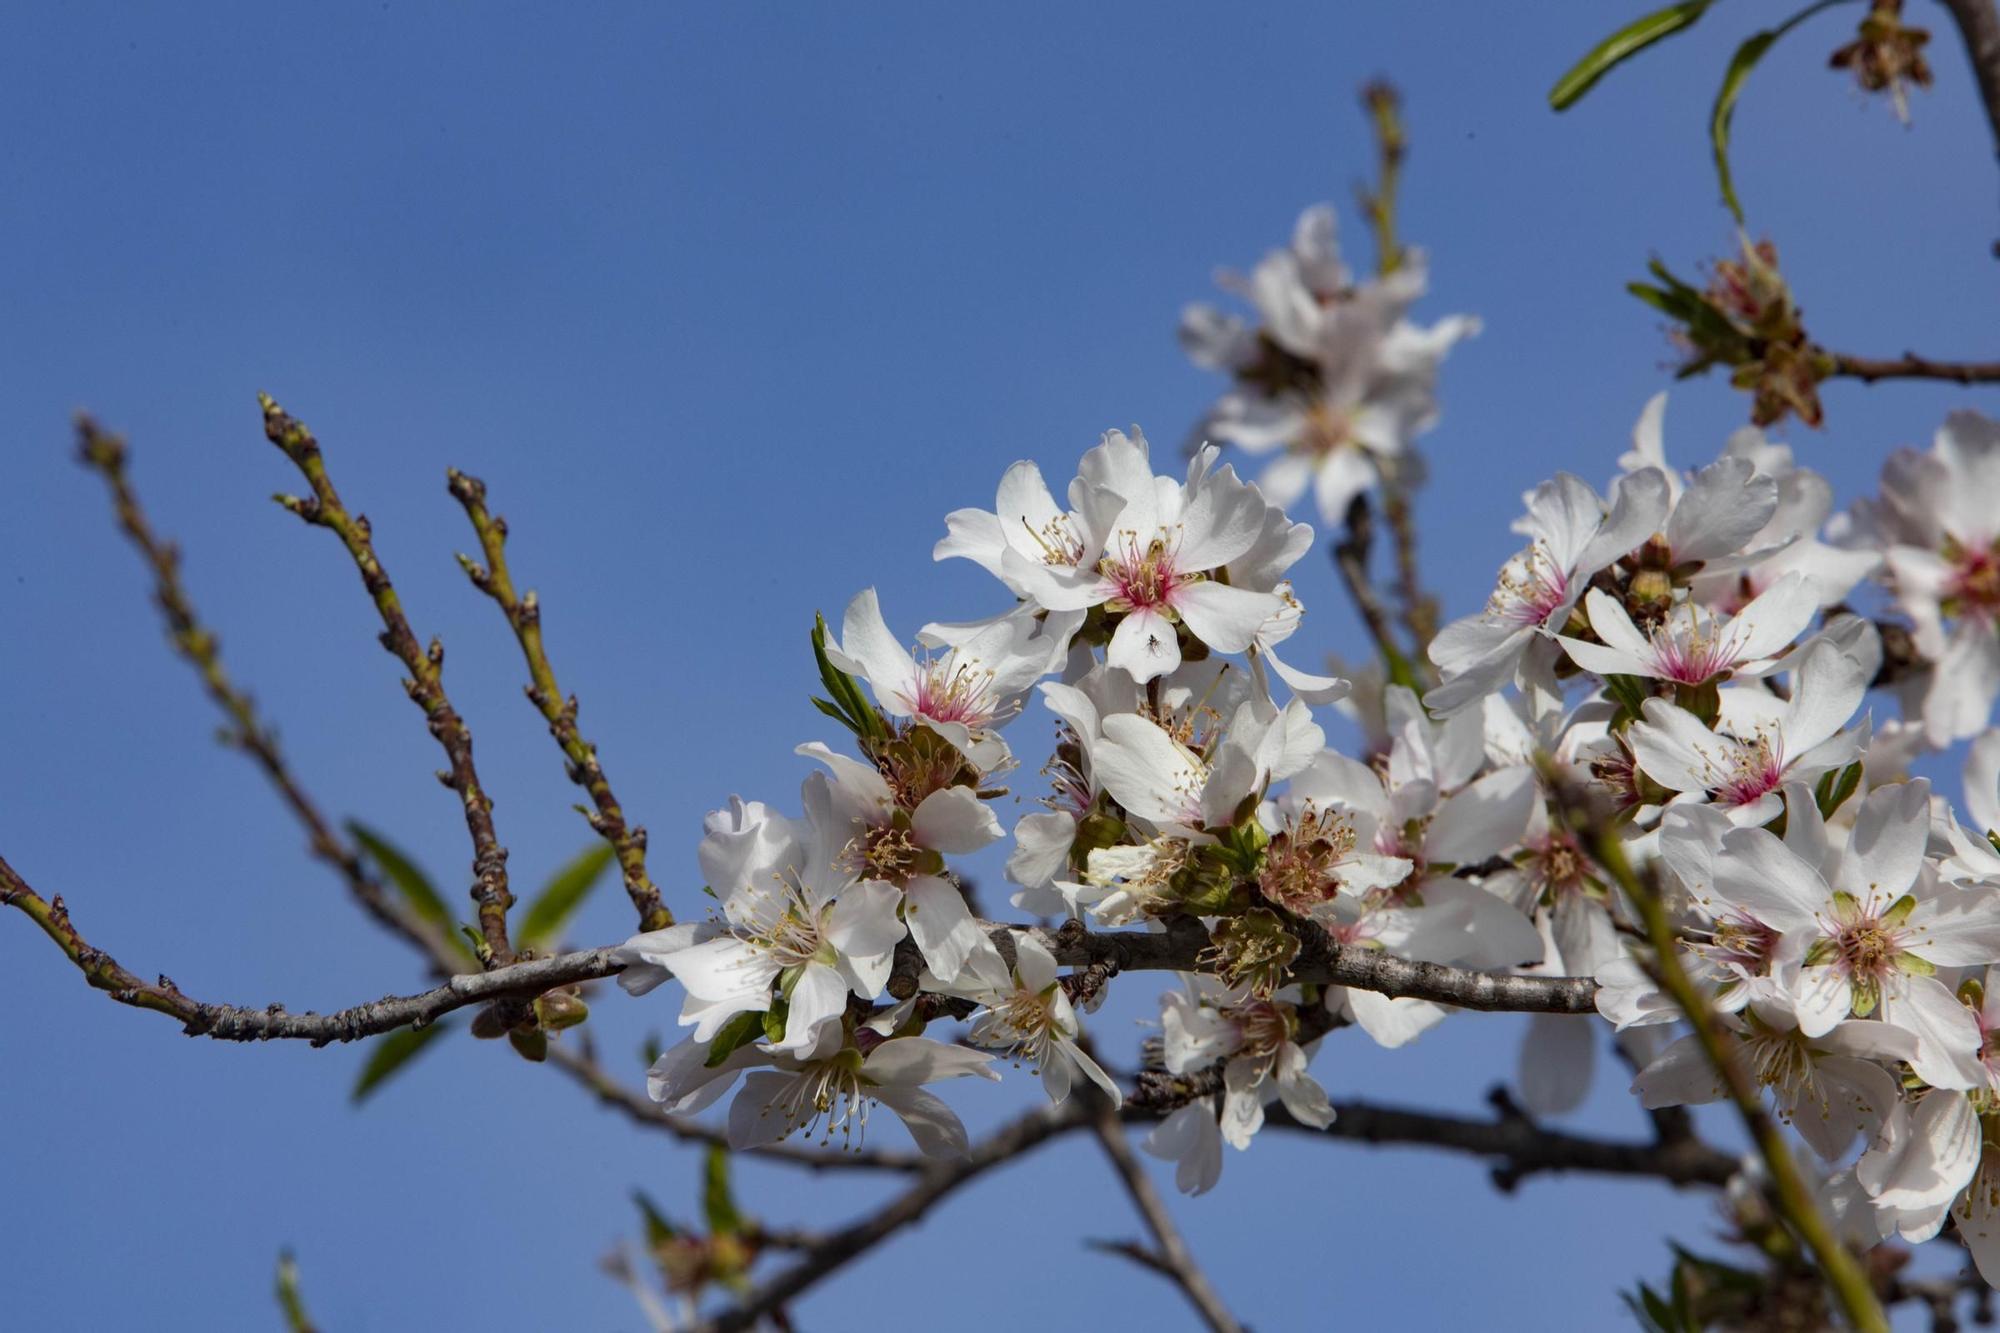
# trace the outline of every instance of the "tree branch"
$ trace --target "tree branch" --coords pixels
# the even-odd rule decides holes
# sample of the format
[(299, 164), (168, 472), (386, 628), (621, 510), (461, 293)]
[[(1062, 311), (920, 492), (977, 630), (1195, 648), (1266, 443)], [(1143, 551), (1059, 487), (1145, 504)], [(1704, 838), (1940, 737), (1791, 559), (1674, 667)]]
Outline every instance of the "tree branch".
[(503, 518), (489, 514), (485, 504), (486, 488), (482, 481), (453, 469), (448, 472), (448, 490), (460, 501), (478, 537), (485, 560), (483, 565), (461, 554), (459, 560), (475, 587), (490, 596), (503, 612), (520, 645), (532, 680), (526, 695), (547, 722), (551, 734), (566, 756), (568, 777), (589, 794), (597, 813), (586, 815), (593, 829), (612, 846), (619, 862), (626, 891), (636, 909), (643, 932), (672, 926), (674, 917), (662, 904), (660, 892), (646, 870), (647, 834), (641, 826), (629, 825), (601, 767), (595, 746), (581, 735), (577, 726), (578, 699), (562, 694), (543, 646), (539, 602), (533, 590), (517, 595), (504, 552), (509, 529)]
[(89, 943), (74, 926), (62, 897), (44, 900), (30, 888), (4, 859), (0, 859), (0, 905), (15, 907), (34, 920), (84, 974), (88, 983), (120, 1003), (167, 1014), (180, 1021), (186, 1034), (231, 1041), (304, 1040), (316, 1046), (356, 1040), (409, 1025), (422, 1026), (454, 1010), (472, 1005), (512, 999), (524, 1001), (569, 983), (613, 975), (624, 967), (610, 948), (583, 951), (450, 978), (444, 985), (417, 995), (386, 998), (325, 1015), (287, 1013), (280, 1004), (262, 1010), (199, 1002), (184, 994), (165, 975), (150, 984)]
[(514, 957), (507, 935), (506, 914), (514, 899), (508, 887), (506, 849), (499, 844), (491, 816), (492, 802), (480, 783), (473, 759), (471, 734), (447, 696), (442, 681), (443, 646), (436, 637), (422, 648), (372, 544), (372, 532), (366, 516), (348, 513), (324, 466), (320, 445), (304, 425), (288, 415), (269, 395), (260, 395), (266, 436), (297, 466), (314, 493), (309, 497), (278, 495), (278, 502), (309, 523), (329, 529), (340, 538), (358, 568), (385, 628), (380, 641), (410, 672), (404, 688), (425, 713), (430, 730), (445, 751), (451, 768), (439, 779), (460, 797), (474, 848), (472, 892), (487, 953), (496, 966), (511, 963)]
[[(328, 1015), (289, 1015), (278, 1005), (262, 1011), (194, 1001), (165, 979), (149, 984), (82, 939), (59, 896), (46, 902), (0, 858), (0, 905), (16, 907), (36, 921), (96, 987), (121, 1003), (174, 1015), (189, 1034), (228, 1040), (297, 1039), (318, 1045), (361, 1038), (410, 1024), (421, 1025), (468, 1004), (533, 997), (560, 987), (614, 975), (625, 968), (614, 947), (590, 949), (494, 968), (474, 976), (453, 976), (447, 984), (417, 996), (389, 997)], [(1590, 977), (1538, 977), (1490, 973), (1400, 959), (1379, 951), (1343, 948), (1320, 932), (1309, 936), (1291, 976), (1297, 981), (1356, 987), (1395, 997), (1420, 998), (1487, 1011), (1582, 1013), (1593, 1011), (1596, 982)], [(1076, 922), (1057, 930), (980, 922), (1005, 957), (1012, 958), (1015, 933), (1034, 935), (1063, 965), (1107, 972), (1137, 970), (1202, 971), (1199, 960), (1208, 937), (1192, 918), (1177, 918), (1166, 931), (1088, 932)]]
[(1388, 612), (1381, 602), (1367, 569), (1373, 541), (1373, 512), (1366, 492), (1354, 496), (1344, 516), (1344, 534), (1331, 547), (1332, 558), (1349, 596), (1382, 657), (1390, 683), (1418, 689), (1418, 683), (1410, 661), (1395, 641)]
[(1040, 1107), (1005, 1126), (974, 1147), (965, 1159), (928, 1166), (920, 1180), (869, 1216), (829, 1234), (803, 1253), (796, 1263), (755, 1288), (736, 1305), (697, 1325), (693, 1333), (739, 1333), (819, 1283), (824, 1278), (908, 1226), (915, 1224), (945, 1198), (988, 1171), (1056, 1137), (1090, 1124), (1092, 1112), (1085, 1111), (1080, 1098), (1063, 1105)]
[[(2000, 362), (1955, 362), (1937, 361), (1908, 352), (1898, 359), (1875, 359), (1828, 352), (1833, 365), (1832, 376), (1857, 379), (1870, 384), (1887, 379), (1919, 379), (1947, 381), (1963, 385), (2000, 383)], [(1981, 8), (1988, 8), (1988, 0), (1974, 0)]]
[(1969, 57), (1984, 109), (1995, 139), (1996, 153), (2000, 153), (2000, 14), (1996, 14), (1993, 0), (1940, 0), (1958, 27)]
[(166, 621), (170, 642), (176, 653), (194, 667), (208, 695), (231, 721), (218, 738), (249, 756), (263, 772), (307, 834), (310, 853), (333, 868), (368, 914), (426, 954), (444, 974), (452, 970), (455, 949), (435, 925), (396, 901), (367, 870), (356, 849), (338, 833), (294, 778), (279, 748), (276, 733), (260, 720), (252, 698), (234, 683), (221, 662), (219, 637), (202, 625), (180, 579), (180, 553), (176, 545), (155, 535), (127, 475), (127, 447), (124, 438), (103, 430), (91, 416), (79, 415), (76, 424), (79, 460), (102, 476), (110, 491), (118, 525), (140, 553), (153, 576), (155, 600)]
[(1241, 1333), (1241, 1326), (1232, 1316), (1200, 1268), (1153, 1183), (1133, 1151), (1116, 1108), (1100, 1095), (1092, 1129), (1155, 1241), (1156, 1250), (1150, 1252), (1137, 1248), (1111, 1248), (1155, 1269), (1178, 1286), (1212, 1333)]
[(1511, 1107), (1499, 1107), (1495, 1120), (1483, 1120), (1352, 1101), (1334, 1103), (1336, 1120), (1323, 1132), (1296, 1120), (1277, 1106), (1267, 1111), (1266, 1126), (1373, 1145), (1403, 1145), (1446, 1150), (1494, 1160), (1491, 1174), (1495, 1186), (1508, 1193), (1533, 1175), (1573, 1172), (1656, 1179), (1677, 1187), (1722, 1187), (1739, 1168), (1738, 1159), (1693, 1137), (1669, 1142), (1622, 1142), (1592, 1138), (1543, 1127)]

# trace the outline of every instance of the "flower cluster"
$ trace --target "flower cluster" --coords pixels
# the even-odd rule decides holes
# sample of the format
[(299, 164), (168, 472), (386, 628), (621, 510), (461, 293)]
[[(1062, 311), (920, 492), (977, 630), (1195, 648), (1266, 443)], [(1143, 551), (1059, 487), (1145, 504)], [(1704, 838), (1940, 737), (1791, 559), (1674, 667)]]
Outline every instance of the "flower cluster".
[(1190, 305), (1183, 314), (1180, 341), (1195, 364), (1228, 373), (1235, 382), (1202, 423), (1203, 436), (1274, 457), (1259, 482), (1274, 504), (1289, 505), (1311, 488), (1321, 517), (1340, 522), (1351, 500), (1384, 478), (1415, 485), (1423, 476), (1412, 440), (1436, 421), (1435, 383), (1439, 367), (1454, 344), (1479, 330), (1478, 320), (1461, 314), (1425, 327), (1410, 320), (1408, 310), (1426, 291), (1428, 280), (1423, 254), (1407, 250), (1392, 273), (1359, 282), (1339, 258), (1334, 208), (1320, 204), (1301, 214), (1290, 247), (1271, 252), (1247, 277), (1225, 272), (1218, 283), (1255, 308), (1256, 323), (1203, 304)]
[[(846, 751), (812, 742), (797, 816), (739, 799), (708, 817), (699, 862), (719, 907), (712, 920), (639, 936), (624, 946), (630, 991), (678, 980), (688, 1040), (655, 1063), (650, 1091), (673, 1111), (696, 1112), (735, 1088), (728, 1138), (746, 1148), (802, 1131), (851, 1138), (885, 1105), (929, 1154), (962, 1153), (965, 1129), (927, 1084), (968, 1076), (996, 1079), (996, 1054), (1036, 1070), (1050, 1099), (1123, 1096), (1082, 1032), (1109, 974), (1081, 951), (1058, 961), (1089, 924), (1187, 941), (1135, 1093), (1162, 1121), (1146, 1143), (1193, 1193), (1217, 1183), (1225, 1145), (1246, 1149), (1274, 1102), (1294, 1121), (1324, 1127), (1335, 1111), (1307, 1066), (1330, 1033), (1351, 1027), (1385, 1048), (1409, 1044), (1454, 1012), (1442, 1002), (1329, 981), (1328, 960), (1374, 954), (1470, 972), (1596, 978), (1598, 1010), (1638, 1069), (1634, 1092), (1650, 1108), (1718, 1099), (1724, 1083), (1665, 991), (1644, 923), (1669, 912), (1678, 960), (1724, 1021), (1742, 1066), (1828, 1166), (1844, 1212), (1881, 1236), (1928, 1237), (1953, 1213), (1981, 1265), (2000, 1279), (2000, 1078), (2000, 790), (2000, 427), (1971, 414), (1951, 417), (1930, 452), (1894, 455), (1875, 498), (1837, 515), (1829, 484), (1752, 427), (1692, 471), (1667, 460), (1661, 398), (1649, 404), (1605, 488), (1564, 473), (1528, 492), (1515, 529), (1528, 543), (1501, 568), (1486, 607), (1435, 636), (1424, 686), (1357, 690), (1279, 659), (1303, 612), (1286, 575), (1314, 540), (1281, 506), (1315, 473), (1322, 511), (1337, 512), (1429, 420), (1434, 366), (1465, 322), (1420, 332), (1404, 318), (1422, 270), (1355, 288), (1332, 252), (1331, 215), (1318, 209), (1247, 284), (1261, 327), (1191, 312), (1189, 346), (1239, 379), (1208, 428), (1248, 448), (1287, 451), (1259, 486), (1201, 447), (1180, 477), (1158, 473), (1143, 435), (1112, 431), (1084, 455), (1060, 499), (1029, 461), (1005, 471), (992, 508), (952, 512), (935, 556), (972, 560), (998, 578), (1013, 605), (987, 620), (926, 624), (908, 649), (867, 590), (815, 642), (826, 713), (850, 734)], [(1518, 1074), (1522, 1104), (1543, 1116), (1575, 1108), (1589, 1087), (1597, 1017), (1549, 1013), (1530, 1024)], [(996, 778), (1017, 769), (1007, 730), (1037, 701), (1056, 722), (1042, 807), (1002, 829)], [(958, 859), (993, 847), (1021, 912), (1071, 923), (1062, 930), (981, 922), (967, 904)], [(1908, 770), (1923, 752), (1970, 739), (1963, 817)], [(1315, 710), (1340, 699), (1369, 739), (1359, 757), (1330, 746)], [(965, 1019), (955, 1043), (926, 1031)]]

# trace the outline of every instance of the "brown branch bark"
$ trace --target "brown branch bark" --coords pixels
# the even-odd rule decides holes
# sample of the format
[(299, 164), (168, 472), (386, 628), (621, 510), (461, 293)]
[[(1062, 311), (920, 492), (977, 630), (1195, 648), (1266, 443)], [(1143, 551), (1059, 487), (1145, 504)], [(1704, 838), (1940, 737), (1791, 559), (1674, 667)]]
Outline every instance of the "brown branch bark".
[[(417, 996), (388, 997), (329, 1015), (287, 1014), (280, 1005), (261, 1010), (194, 1001), (165, 979), (149, 984), (85, 940), (70, 920), (61, 896), (44, 901), (4, 859), (0, 859), (0, 906), (12, 906), (35, 920), (94, 985), (121, 1003), (174, 1015), (188, 1033), (228, 1040), (304, 1039), (317, 1045), (358, 1039), (410, 1024), (422, 1024), (469, 1004), (533, 997), (563, 986), (610, 976), (624, 970), (614, 948), (604, 947), (496, 967), (476, 976), (455, 976), (445, 985)], [(1399, 959), (1379, 951), (1345, 949), (1320, 935), (1309, 940), (1293, 972), (1294, 980), (1359, 987), (1392, 996), (1430, 999), (1467, 1008), (1496, 1011), (1582, 1013), (1594, 1009), (1594, 978), (1537, 977), (1490, 973)], [(1004, 956), (1011, 957), (1015, 933), (1034, 934), (1063, 965), (1110, 972), (1135, 970), (1202, 971), (1199, 959), (1208, 937), (1193, 919), (1181, 918), (1163, 932), (1120, 931), (1092, 933), (1075, 924), (1058, 930), (981, 922)]]
[(578, 700), (562, 694), (543, 645), (540, 606), (534, 591), (517, 594), (506, 558), (507, 523), (486, 509), (486, 484), (453, 468), (448, 474), (448, 489), (464, 508), (480, 542), (484, 564), (460, 554), (459, 560), (474, 585), (498, 604), (522, 649), (531, 678), (526, 695), (543, 717), (565, 757), (568, 777), (589, 794), (596, 813), (585, 813), (593, 829), (612, 846), (620, 865), (625, 889), (637, 913), (642, 931), (661, 930), (674, 922), (646, 868), (647, 836), (645, 829), (628, 823), (598, 759), (596, 746), (582, 736), (577, 726)]
[(920, 1221), (938, 1203), (987, 1172), (1056, 1137), (1090, 1124), (1090, 1115), (1078, 1098), (1060, 1106), (1039, 1108), (1008, 1124), (980, 1143), (961, 1161), (930, 1165), (918, 1181), (874, 1213), (831, 1233), (802, 1255), (796, 1263), (755, 1288), (736, 1305), (697, 1325), (693, 1333), (739, 1333), (816, 1285), (831, 1274), (900, 1231)]
[(445, 751), (450, 767), (439, 779), (459, 796), (474, 849), (472, 896), (477, 904), (481, 935), (493, 965), (504, 966), (514, 960), (507, 933), (506, 914), (514, 899), (508, 886), (506, 849), (499, 843), (491, 816), (492, 802), (480, 782), (474, 762), (471, 733), (447, 697), (442, 680), (443, 645), (436, 637), (423, 648), (411, 627), (400, 600), (373, 547), (371, 527), (365, 515), (348, 513), (326, 470), (320, 447), (312, 433), (267, 395), (260, 395), (266, 436), (297, 466), (313, 491), (310, 497), (281, 495), (278, 502), (309, 523), (329, 529), (339, 537), (355, 563), (384, 625), (381, 644), (401, 661), (410, 674), (403, 686), (425, 713), (431, 732)]
[[(1947, 381), (1963, 385), (2000, 383), (2000, 362), (1956, 362), (1932, 360), (1907, 351), (1902, 357), (1894, 359), (1867, 358), (1837, 353), (1826, 353), (1832, 359), (1834, 376), (1857, 379), (1869, 384), (1889, 379), (1917, 379)], [(1978, 0), (1983, 8), (1987, 0)]]
[(1492, 1177), (1496, 1187), (1509, 1192), (1532, 1175), (1574, 1172), (1656, 1179), (1678, 1187), (1723, 1187), (1740, 1166), (1736, 1158), (1693, 1137), (1667, 1142), (1622, 1142), (1592, 1138), (1549, 1129), (1518, 1113), (1501, 1109), (1493, 1120), (1485, 1120), (1351, 1101), (1333, 1103), (1337, 1119), (1324, 1131), (1294, 1120), (1278, 1106), (1267, 1111), (1266, 1126), (1373, 1145), (1400, 1145), (1448, 1150), (1493, 1160)]
[(159, 538), (152, 528), (127, 474), (128, 451), (124, 438), (104, 430), (87, 414), (76, 421), (79, 460), (102, 476), (110, 492), (117, 522), (145, 562), (154, 580), (154, 599), (166, 622), (173, 650), (195, 669), (206, 692), (231, 723), (220, 735), (221, 742), (245, 753), (264, 774), (307, 835), (309, 852), (338, 873), (355, 899), (370, 916), (423, 952), (442, 975), (454, 970), (454, 946), (432, 923), (408, 909), (368, 872), (356, 848), (335, 830), (293, 775), (279, 747), (275, 732), (262, 721), (250, 696), (236, 685), (222, 664), (219, 638), (202, 624), (180, 578), (180, 553), (176, 544)]
[(1995, 140), (1996, 154), (2000, 154), (2000, 17), (1992, 0), (1939, 0), (1952, 16), (1966, 47), (1984, 110)]
[(72, 922), (62, 897), (43, 900), (4, 859), (0, 859), (0, 905), (13, 907), (34, 920), (83, 973), (90, 986), (107, 992), (118, 1003), (168, 1014), (180, 1021), (186, 1034), (231, 1041), (304, 1040), (316, 1046), (351, 1041), (410, 1025), (422, 1026), (458, 1008), (506, 1000), (526, 1000), (574, 982), (612, 975), (623, 968), (611, 949), (603, 948), (519, 963), (481, 973), (453, 976), (443, 985), (417, 995), (385, 998), (329, 1014), (288, 1014), (280, 1004), (260, 1009), (197, 1001), (183, 993), (165, 975), (149, 983), (88, 942)]
[(1230, 1313), (1195, 1259), (1151, 1179), (1133, 1151), (1116, 1108), (1101, 1096), (1092, 1129), (1154, 1240), (1154, 1250), (1116, 1247), (1117, 1251), (1149, 1266), (1176, 1284), (1212, 1333), (1241, 1333), (1242, 1327)]

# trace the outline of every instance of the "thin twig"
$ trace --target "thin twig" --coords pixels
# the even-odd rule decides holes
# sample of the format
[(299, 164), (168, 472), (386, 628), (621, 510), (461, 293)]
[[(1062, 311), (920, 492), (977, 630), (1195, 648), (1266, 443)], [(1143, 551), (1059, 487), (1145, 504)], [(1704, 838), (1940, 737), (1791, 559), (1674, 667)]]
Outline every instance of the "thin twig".
[(1367, 568), (1373, 541), (1373, 511), (1366, 492), (1355, 495), (1344, 516), (1344, 534), (1330, 547), (1334, 562), (1350, 598), (1383, 659), (1390, 682), (1414, 689), (1419, 687), (1409, 659), (1395, 641), (1389, 615), (1375, 589)]
[(1623, 1142), (1587, 1137), (1545, 1127), (1524, 1116), (1501, 1110), (1493, 1121), (1354, 1101), (1334, 1102), (1335, 1120), (1325, 1131), (1297, 1121), (1279, 1106), (1267, 1110), (1265, 1126), (1374, 1145), (1400, 1145), (1439, 1149), (1492, 1159), (1492, 1183), (1508, 1193), (1531, 1176), (1572, 1172), (1655, 1179), (1677, 1187), (1723, 1187), (1741, 1166), (1738, 1159), (1693, 1137), (1669, 1143)]
[(525, 693), (546, 721), (551, 734), (565, 755), (567, 776), (590, 795), (596, 813), (584, 812), (592, 827), (612, 846), (620, 865), (625, 888), (637, 912), (642, 932), (663, 929), (674, 922), (646, 868), (647, 837), (645, 828), (629, 824), (598, 759), (596, 746), (582, 736), (577, 726), (578, 700), (561, 692), (543, 644), (539, 602), (533, 590), (517, 594), (504, 551), (509, 529), (504, 519), (487, 511), (485, 483), (451, 468), (448, 473), (448, 490), (463, 506), (479, 540), (485, 563), (460, 555), (458, 559), (474, 585), (498, 604), (521, 647), (532, 680)]
[(413, 631), (396, 592), (373, 547), (371, 527), (365, 515), (348, 513), (327, 472), (318, 442), (304, 424), (289, 416), (269, 395), (260, 395), (266, 436), (296, 465), (311, 487), (312, 496), (278, 495), (277, 502), (309, 523), (329, 529), (339, 537), (355, 563), (385, 627), (380, 641), (411, 673), (403, 684), (411, 699), (421, 707), (451, 766), (439, 779), (459, 796), (474, 849), (472, 890), (484, 943), (482, 961), (503, 967), (514, 958), (507, 934), (506, 914), (514, 899), (508, 887), (506, 849), (499, 843), (491, 817), (492, 801), (481, 785), (474, 762), (471, 734), (446, 694), (442, 680), (443, 645), (436, 637), (424, 648)]
[(1120, 1249), (1130, 1257), (1146, 1256), (1146, 1263), (1175, 1283), (1212, 1333), (1241, 1333), (1241, 1325), (1234, 1319), (1196, 1261), (1149, 1176), (1134, 1153), (1116, 1108), (1100, 1095), (1092, 1129), (1156, 1243), (1153, 1252)]
[(734, 1333), (755, 1326), (760, 1318), (781, 1307), (893, 1235), (921, 1220), (938, 1203), (981, 1175), (1054, 1138), (1090, 1124), (1090, 1115), (1079, 1097), (1063, 1105), (1039, 1108), (1008, 1124), (975, 1146), (965, 1159), (931, 1165), (917, 1182), (872, 1214), (826, 1236), (794, 1264), (752, 1290), (738, 1304), (697, 1325), (693, 1333)]
[(184, 994), (164, 975), (149, 983), (88, 942), (76, 928), (61, 896), (46, 901), (27, 885), (6, 861), (0, 858), (0, 905), (15, 907), (36, 922), (83, 973), (90, 986), (105, 991), (119, 1003), (167, 1014), (180, 1021), (186, 1034), (230, 1041), (303, 1040), (316, 1046), (351, 1041), (410, 1025), (422, 1026), (458, 1008), (503, 1000), (527, 1000), (567, 984), (616, 974), (623, 966), (609, 947), (514, 964), (486, 972), (455, 976), (443, 985), (417, 995), (385, 998), (326, 1015), (287, 1013), (281, 1004), (258, 1010), (198, 1001)]
[(1865, 383), (1891, 379), (1917, 379), (1946, 381), (1964, 385), (2000, 383), (2000, 362), (1950, 362), (1933, 360), (1907, 351), (1901, 358), (1880, 359), (1830, 353), (1833, 376), (1857, 379)]
[(219, 638), (202, 624), (181, 580), (179, 547), (155, 535), (128, 477), (126, 440), (102, 429), (92, 417), (80, 414), (76, 423), (79, 459), (105, 478), (119, 526), (140, 553), (154, 579), (154, 598), (167, 624), (169, 640), (176, 653), (196, 669), (205, 691), (231, 722), (220, 734), (221, 742), (248, 755), (276, 789), (283, 803), (305, 830), (311, 855), (335, 869), (366, 913), (423, 952), (443, 975), (455, 970), (457, 950), (436, 926), (391, 896), (379, 880), (370, 875), (356, 848), (339, 834), (296, 780), (280, 750), (275, 731), (261, 720), (251, 697), (234, 683), (221, 662)]
[(1717, 1013), (1682, 965), (1673, 925), (1657, 892), (1633, 870), (1614, 822), (1578, 803), (1584, 817), (1578, 830), (1590, 839), (1592, 854), (1625, 893), (1642, 918), (1652, 945), (1652, 967), (1659, 983), (1683, 1013), (1708, 1060), (1722, 1080), (1768, 1170), (1772, 1204), (1792, 1232), (1811, 1251), (1850, 1327), (1858, 1333), (1888, 1333), (1889, 1325), (1865, 1271), (1834, 1232), (1810, 1194), (1789, 1146), (1761, 1100), (1760, 1091), (1734, 1057)]

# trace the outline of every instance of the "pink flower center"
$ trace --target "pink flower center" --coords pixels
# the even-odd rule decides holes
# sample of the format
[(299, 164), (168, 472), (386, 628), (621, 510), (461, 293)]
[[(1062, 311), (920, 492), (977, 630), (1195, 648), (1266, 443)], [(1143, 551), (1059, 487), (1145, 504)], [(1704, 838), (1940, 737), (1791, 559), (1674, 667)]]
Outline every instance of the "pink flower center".
[(1735, 746), (1730, 770), (1719, 785), (1712, 789), (1718, 803), (1733, 806), (1748, 805), (1781, 786), (1784, 774), (1781, 744), (1775, 744), (1767, 737), (1760, 737), (1754, 742)]
[(1543, 546), (1538, 543), (1508, 562), (1502, 569), (1496, 589), (1489, 601), (1488, 614), (1499, 621), (1519, 626), (1541, 627), (1570, 603), (1570, 580), (1567, 572), (1559, 567)]
[(1177, 589), (1202, 577), (1200, 573), (1181, 573), (1176, 568), (1176, 552), (1161, 538), (1156, 536), (1142, 548), (1135, 533), (1125, 532), (1122, 549), (1101, 558), (1098, 572), (1113, 583), (1115, 591), (1106, 604), (1111, 611), (1168, 608)]
[(1947, 558), (1954, 558), (1955, 567), (1948, 582), (1944, 610), (1952, 616), (1972, 616), (1992, 622), (2000, 619), (2000, 554), (1991, 548), (1951, 551), (1948, 547)]
[(915, 713), (933, 721), (963, 723), (970, 727), (984, 727), (994, 720), (995, 706), (989, 689), (994, 673), (971, 664), (959, 664), (954, 653), (940, 660), (923, 664), (916, 684)]

